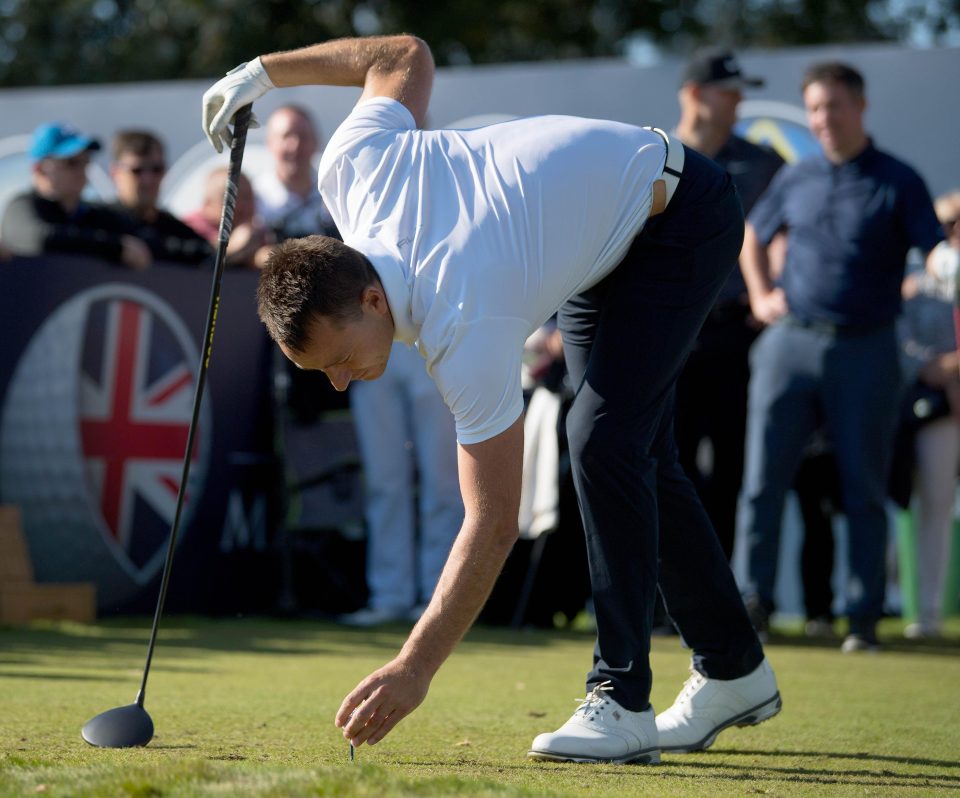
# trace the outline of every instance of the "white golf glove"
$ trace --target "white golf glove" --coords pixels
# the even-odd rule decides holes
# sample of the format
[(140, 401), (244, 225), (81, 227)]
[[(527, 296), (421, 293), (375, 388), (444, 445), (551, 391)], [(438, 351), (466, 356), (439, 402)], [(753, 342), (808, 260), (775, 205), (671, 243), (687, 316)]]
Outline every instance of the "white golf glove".
[[(253, 102), (275, 86), (270, 79), (258, 57), (235, 68), (204, 93), (203, 100), (202, 126), (206, 135), (218, 153), (232, 145), (232, 134), (227, 125), (239, 108)], [(252, 116), (249, 127), (254, 128), (260, 126)]]

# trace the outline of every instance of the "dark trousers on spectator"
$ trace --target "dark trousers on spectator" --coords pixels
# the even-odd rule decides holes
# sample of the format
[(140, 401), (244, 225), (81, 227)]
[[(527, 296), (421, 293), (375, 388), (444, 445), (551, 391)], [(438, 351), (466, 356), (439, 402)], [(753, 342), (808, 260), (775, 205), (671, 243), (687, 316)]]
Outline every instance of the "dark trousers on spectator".
[[(709, 516), (728, 560), (732, 557), (736, 527), (736, 516), (744, 463), (744, 441), (746, 425), (747, 390), (749, 379), (749, 350), (758, 332), (748, 324), (749, 308), (734, 301), (712, 309), (678, 380), (675, 428), (681, 466), (693, 482)], [(703, 441), (709, 441), (713, 461), (708, 471), (702, 471), (697, 462), (698, 449)]]
[(789, 318), (765, 330), (752, 350), (744, 498), (740, 520), (748, 547), (748, 594), (757, 597), (768, 610), (772, 608), (784, 500), (807, 443), (823, 419), (827, 437), (833, 442), (840, 478), (843, 509), (848, 519), (850, 580), (846, 605), (852, 631), (871, 633), (882, 613), (885, 582), (885, 553), (887, 540), (886, 483), (899, 401), (899, 368), (897, 344), (893, 325), (860, 334), (837, 332), (821, 327), (803, 326)]
[(832, 606), (834, 597), (832, 583), (835, 548), (833, 530), (833, 517), (841, 511), (841, 501), (839, 495), (839, 477), (832, 448), (825, 448), (819, 451), (808, 453), (801, 462), (793, 486), (796, 493), (804, 528), (803, 541), (801, 552), (801, 578), (804, 595), (804, 606), (807, 619), (833, 620)]
[(664, 213), (649, 220), (616, 270), (595, 287), (565, 303), (558, 316), (568, 368), (577, 391), (567, 422), (572, 468), (586, 535), (597, 630), (597, 645), (587, 687), (611, 681), (613, 698), (627, 710), (640, 711), (648, 707), (651, 683), (649, 644), (658, 579), (669, 612), (693, 651), (694, 667), (711, 677), (729, 679), (747, 674), (762, 661), (762, 650), (751, 626), (723, 551), (693, 486), (679, 466), (673, 432), (674, 388), (680, 369), (713, 302), (737, 260), (742, 240), (742, 210), (732, 182), (715, 164), (687, 148), (685, 168), (676, 193)]

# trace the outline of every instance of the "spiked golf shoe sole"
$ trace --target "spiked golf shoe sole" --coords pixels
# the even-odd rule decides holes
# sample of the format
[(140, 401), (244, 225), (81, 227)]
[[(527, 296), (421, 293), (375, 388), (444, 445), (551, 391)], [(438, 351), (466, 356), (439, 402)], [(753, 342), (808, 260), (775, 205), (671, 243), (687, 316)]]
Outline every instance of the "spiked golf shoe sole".
[(782, 707), (782, 700), (779, 691), (773, 698), (734, 717), (713, 728), (709, 733), (700, 740), (695, 742), (677, 746), (661, 745), (660, 747), (663, 752), (676, 753), (687, 753), (705, 750), (713, 744), (720, 732), (731, 727), (745, 727), (759, 724), (773, 717), (779, 713)]
[(660, 748), (654, 748), (632, 753), (623, 757), (607, 758), (583, 756), (579, 756), (557, 752), (538, 750), (532, 750), (528, 752), (528, 759), (541, 761), (588, 763), (635, 764), (660, 764)]

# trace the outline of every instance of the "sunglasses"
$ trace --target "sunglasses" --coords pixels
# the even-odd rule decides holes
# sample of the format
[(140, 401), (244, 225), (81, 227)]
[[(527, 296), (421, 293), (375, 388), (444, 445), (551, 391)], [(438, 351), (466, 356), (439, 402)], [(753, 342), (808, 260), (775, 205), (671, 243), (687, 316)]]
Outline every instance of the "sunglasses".
[(79, 169), (86, 168), (89, 164), (89, 156), (84, 154), (64, 159), (61, 159), (61, 163), (67, 168), (72, 169)]
[(129, 165), (118, 161), (118, 166), (133, 175), (139, 177), (145, 174), (160, 175), (166, 173), (166, 165), (163, 163), (158, 163), (139, 165)]

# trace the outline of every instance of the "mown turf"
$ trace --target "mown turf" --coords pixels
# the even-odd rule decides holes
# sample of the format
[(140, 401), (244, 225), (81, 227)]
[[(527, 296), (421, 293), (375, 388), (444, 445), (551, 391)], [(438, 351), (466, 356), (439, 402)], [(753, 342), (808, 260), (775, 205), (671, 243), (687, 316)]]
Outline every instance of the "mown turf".
[[(91, 626), (42, 624), (20, 629), (0, 629), (0, 795), (5, 796), (558, 796), (863, 796), (960, 795), (960, 625), (952, 624), (953, 643), (915, 645), (897, 641), (898, 624), (891, 622), (882, 629), (891, 645), (880, 655), (842, 656), (835, 647), (784, 635), (768, 647), (786, 704), (780, 716), (759, 727), (726, 731), (708, 753), (664, 757), (662, 766), (584, 766), (530, 762), (524, 757), (532, 736), (560, 725), (574, 708), (593, 646), (589, 633), (475, 629), (436, 678), (426, 702), (378, 746), (360, 748), (355, 762), (331, 719), (343, 695), (367, 672), (390, 658), (404, 638), (403, 627), (365, 633), (314, 622), (258, 619), (212, 620), (165, 618), (153, 663), (146, 703), (158, 731), (148, 748), (116, 751), (91, 748), (78, 736), (81, 725), (96, 713), (135, 700), (150, 626), (147, 619), (114, 620)], [(689, 658), (676, 639), (654, 640), (654, 706), (667, 707), (683, 683)]]

